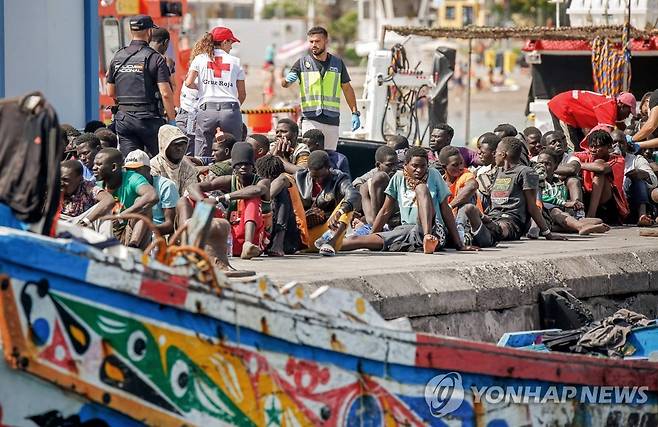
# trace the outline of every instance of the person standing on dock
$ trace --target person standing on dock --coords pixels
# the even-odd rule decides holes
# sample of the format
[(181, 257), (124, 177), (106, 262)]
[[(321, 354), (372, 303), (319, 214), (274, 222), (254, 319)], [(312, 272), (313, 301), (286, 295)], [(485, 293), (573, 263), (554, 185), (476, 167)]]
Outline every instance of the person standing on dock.
[(286, 88), (298, 80), (300, 89), (302, 113), (302, 119), (301, 134), (315, 128), (322, 131), (325, 137), (325, 150), (336, 150), (339, 136), (340, 110), (340, 97), (342, 92), (352, 113), (352, 132), (361, 127), (360, 118), (360, 113), (357, 108), (355, 92), (350, 82), (350, 77), (343, 60), (327, 52), (328, 32), (322, 27), (312, 27), (307, 34), (310, 47), (310, 52), (298, 60), (292, 67), (289, 73), (281, 82), (282, 87)]
[(146, 15), (139, 15), (131, 18), (129, 23), (132, 39), (130, 45), (118, 51), (111, 62), (107, 78), (107, 90), (110, 97), (114, 98), (117, 104), (117, 111), (114, 115), (120, 150), (124, 156), (136, 149), (145, 149), (151, 157), (158, 154), (157, 134), (159, 129), (165, 122), (164, 117), (171, 121), (175, 119), (173, 92), (170, 83), (170, 71), (163, 56), (149, 46), (155, 26), (151, 17)]
[(582, 90), (573, 90), (558, 94), (549, 101), (548, 106), (553, 119), (556, 130), (563, 130), (567, 138), (568, 146), (570, 151), (579, 151), (581, 142), (584, 138), (587, 132), (598, 125), (605, 125), (611, 128), (617, 127), (621, 130), (625, 129), (623, 122), (630, 115), (636, 112), (636, 100), (633, 94), (624, 91), (615, 98), (594, 92)]
[(211, 157), (212, 144), (218, 128), (231, 134), (241, 140), (243, 124), (240, 107), (246, 98), (245, 73), (241, 65), (239, 58), (230, 54), (233, 44), (241, 42), (234, 35), (230, 29), (223, 27), (216, 27), (196, 42), (191, 54), (192, 62), (184, 83), (187, 88), (198, 89), (198, 112), (196, 118), (195, 146), (194, 153), (195, 157)]

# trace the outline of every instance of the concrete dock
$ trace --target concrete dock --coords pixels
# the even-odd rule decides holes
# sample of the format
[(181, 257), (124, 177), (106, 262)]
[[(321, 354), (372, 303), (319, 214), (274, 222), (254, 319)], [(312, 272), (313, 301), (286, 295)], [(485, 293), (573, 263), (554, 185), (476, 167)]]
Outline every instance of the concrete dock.
[(540, 327), (538, 299), (540, 292), (552, 287), (566, 286), (589, 305), (597, 318), (610, 314), (622, 306), (654, 318), (658, 317), (658, 238), (640, 237), (638, 228), (612, 229), (608, 234), (588, 236), (568, 235), (569, 241), (524, 240), (516, 242), (504, 242), (493, 248), (474, 253), (447, 251), (429, 255), (413, 253), (379, 253), (363, 251), (340, 253), (334, 258), (325, 258), (312, 254), (273, 258), (262, 257), (252, 261), (232, 260), (235, 267), (266, 273), (277, 285), (296, 280), (311, 289), (326, 285), (356, 290), (362, 293), (386, 319), (408, 317), (417, 330), (452, 336), (495, 342), (503, 332), (536, 329)]

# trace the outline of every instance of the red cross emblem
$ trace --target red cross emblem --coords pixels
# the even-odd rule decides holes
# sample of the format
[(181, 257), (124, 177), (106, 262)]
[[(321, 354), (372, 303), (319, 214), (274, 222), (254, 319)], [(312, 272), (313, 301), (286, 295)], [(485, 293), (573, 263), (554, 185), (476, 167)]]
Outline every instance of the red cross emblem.
[(213, 70), (214, 77), (221, 78), (223, 71), (231, 71), (231, 63), (224, 64), (222, 56), (214, 57), (214, 61), (208, 61), (208, 68)]

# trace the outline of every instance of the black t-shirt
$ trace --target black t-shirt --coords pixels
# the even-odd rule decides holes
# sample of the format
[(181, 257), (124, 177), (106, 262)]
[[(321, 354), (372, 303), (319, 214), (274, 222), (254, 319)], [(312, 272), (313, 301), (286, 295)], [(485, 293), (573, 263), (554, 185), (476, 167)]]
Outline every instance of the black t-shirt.
[(539, 179), (537, 173), (533, 168), (519, 164), (513, 168), (508, 170), (499, 169), (495, 180), (491, 189), (491, 202), (492, 204), (489, 216), (493, 218), (506, 218), (511, 219), (523, 230), (528, 220), (528, 215), (524, 191), (532, 189), (538, 190)]
[[(149, 57), (147, 69), (148, 73), (152, 76), (155, 83), (170, 83), (170, 70), (164, 57), (156, 52)], [(115, 84), (115, 61), (113, 59), (108, 71), (107, 79), (107, 83), (111, 84)], [(145, 111), (138, 112), (132, 112), (129, 114), (144, 118), (157, 117), (153, 112)], [(140, 46), (145, 47), (149, 45), (144, 41), (132, 40), (129, 46)]]
[[(314, 121), (325, 124), (339, 126), (339, 117), (330, 117), (322, 114), (319, 116), (311, 118)], [(328, 68), (332, 55), (327, 53), (327, 59), (324, 61), (320, 61), (313, 57), (312, 58), (320, 72), (320, 76), (324, 77), (325, 72)], [(341, 84), (349, 83), (351, 80), (346, 67), (342, 59), (336, 57), (341, 65)], [(295, 64), (291, 67), (291, 71), (296, 73), (301, 79), (301, 58), (294, 63)]]
[(658, 106), (658, 89), (651, 94), (649, 101), (649, 108), (650, 110), (655, 107)]

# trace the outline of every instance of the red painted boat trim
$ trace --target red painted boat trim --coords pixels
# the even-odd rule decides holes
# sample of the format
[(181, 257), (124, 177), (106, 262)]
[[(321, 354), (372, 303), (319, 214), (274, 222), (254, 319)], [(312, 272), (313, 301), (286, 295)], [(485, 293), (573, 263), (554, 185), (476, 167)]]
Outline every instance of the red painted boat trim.
[(628, 361), (559, 353), (545, 353), (499, 347), (488, 343), (481, 343), (464, 340), (417, 334), (416, 366), (420, 367), (464, 372), (508, 378), (548, 381), (563, 384), (607, 386), (646, 386), (651, 390), (658, 390), (658, 363), (645, 361)]
[(187, 297), (189, 280), (185, 277), (172, 275), (168, 277), (167, 281), (160, 280), (144, 277), (142, 280), (139, 292), (139, 295), (156, 301), (163, 304), (179, 306), (184, 306)]

